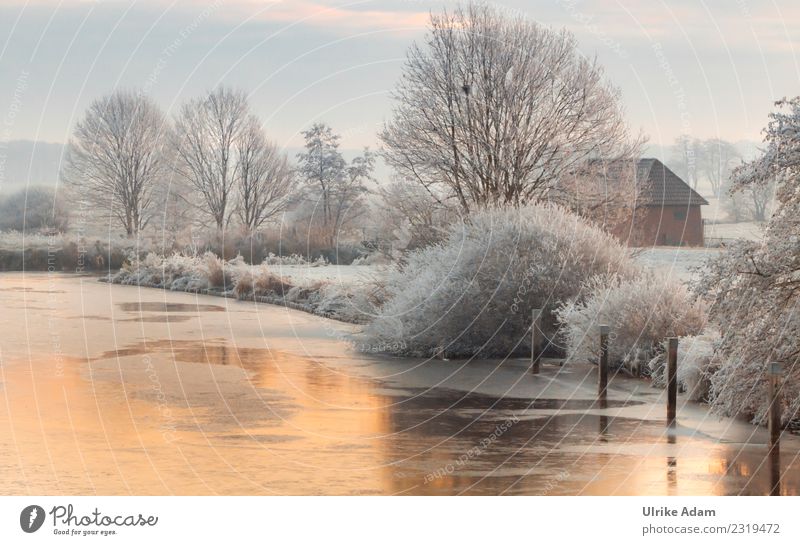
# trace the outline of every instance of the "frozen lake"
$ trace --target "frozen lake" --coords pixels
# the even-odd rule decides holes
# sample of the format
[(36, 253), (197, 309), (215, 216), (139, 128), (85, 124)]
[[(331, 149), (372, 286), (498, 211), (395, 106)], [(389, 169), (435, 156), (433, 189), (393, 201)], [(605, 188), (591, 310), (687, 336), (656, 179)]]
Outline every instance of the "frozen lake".
[(561, 368), (548, 362), (539, 376), (529, 375), (526, 361), (438, 361), (402, 360), (356, 354), (345, 339), (354, 327), (283, 308), (219, 298), (99, 283), (95, 278), (62, 275), (6, 273), (0, 276), (0, 493), (32, 495), (199, 494), (766, 494), (778, 475), (782, 494), (800, 494), (799, 438), (785, 437), (779, 472), (770, 472), (763, 429), (708, 414), (704, 406), (680, 401), (678, 429), (666, 433), (663, 392), (649, 388), (645, 382), (614, 376), (607, 409), (594, 405), (595, 369), (579, 365)]

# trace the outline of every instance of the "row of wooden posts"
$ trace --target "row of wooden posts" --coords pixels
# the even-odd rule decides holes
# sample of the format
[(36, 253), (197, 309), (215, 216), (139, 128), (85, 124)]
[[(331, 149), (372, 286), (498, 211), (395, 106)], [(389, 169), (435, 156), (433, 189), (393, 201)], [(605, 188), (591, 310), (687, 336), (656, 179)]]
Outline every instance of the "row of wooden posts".
[[(774, 362), (769, 365), (768, 373), (769, 383), (769, 409), (768, 424), (770, 453), (778, 454), (780, 446), (781, 423), (780, 380), (782, 372), (782, 365), (778, 362)], [(678, 338), (671, 336), (668, 340), (667, 357), (667, 403), (666, 420), (667, 426), (672, 427), (676, 426), (677, 394), (678, 387), (677, 368)], [(598, 369), (598, 398), (605, 405), (608, 383), (609, 325), (599, 325), (600, 354)], [(531, 372), (539, 375), (541, 359), (543, 354), (542, 309), (534, 309), (532, 313), (531, 342)]]

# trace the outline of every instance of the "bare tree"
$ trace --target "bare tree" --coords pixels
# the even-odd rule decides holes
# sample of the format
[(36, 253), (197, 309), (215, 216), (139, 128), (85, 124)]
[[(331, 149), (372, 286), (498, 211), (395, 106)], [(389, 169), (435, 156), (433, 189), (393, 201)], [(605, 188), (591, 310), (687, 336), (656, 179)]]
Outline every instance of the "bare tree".
[(237, 143), (238, 164), (237, 175), (238, 203), (237, 212), (242, 224), (251, 235), (265, 222), (286, 210), (290, 203), (296, 184), (296, 176), (289, 164), (286, 155), (280, 152), (275, 144), (268, 141), (258, 119), (251, 116)]
[(82, 198), (118, 220), (129, 236), (135, 234), (147, 225), (155, 187), (162, 181), (166, 173), (165, 118), (158, 106), (144, 95), (134, 92), (118, 91), (93, 102), (75, 129), (69, 143), (61, 176), (66, 184), (73, 187)]
[(776, 184), (774, 180), (756, 184), (737, 186), (732, 175), (723, 185), (722, 192), (722, 202), (725, 209), (732, 221), (737, 222), (755, 221), (763, 222), (768, 220), (769, 211), (774, 199)]
[(375, 159), (373, 152), (365, 148), (363, 154), (354, 158), (344, 170), (343, 175), (338, 178), (333, 186), (331, 194), (332, 199), (331, 208), (333, 223), (332, 242), (338, 240), (340, 232), (347, 226), (366, 212), (363, 202), (363, 196), (368, 192), (366, 182), (372, 180), (372, 173), (374, 169)]
[(760, 185), (754, 185), (742, 190), (745, 194), (749, 196), (752, 204), (752, 214), (754, 221), (763, 222), (768, 219), (768, 210), (774, 198), (775, 188), (775, 182), (771, 181)]
[(549, 191), (547, 197), (549, 201), (563, 205), (583, 217), (603, 226), (608, 230), (624, 237), (628, 235), (636, 216), (635, 211), (640, 188), (637, 182), (637, 168), (638, 160), (630, 158), (606, 160), (590, 160), (562, 175), (558, 184)]
[(330, 127), (323, 123), (315, 123), (310, 129), (303, 131), (306, 151), (298, 154), (299, 170), (304, 179), (307, 186), (317, 196), (321, 210), (319, 216), (323, 227), (327, 230), (333, 221), (331, 207), (333, 187), (342, 176), (346, 166), (346, 162), (338, 149), (339, 145), (339, 137)]
[(727, 141), (718, 139), (710, 139), (702, 142), (702, 155), (698, 158), (705, 174), (711, 185), (714, 196), (720, 197), (724, 182), (728, 179), (737, 163), (742, 161), (742, 156), (733, 144)]
[(386, 124), (380, 136), (384, 146), (384, 158), (402, 178), (416, 181), (435, 195), (442, 194), (457, 201), (464, 212), (496, 204), (519, 205), (541, 199), (562, 175), (594, 158), (632, 156), (632, 144), (620, 107), (618, 90), (606, 82), (603, 71), (595, 61), (587, 60), (577, 51), (575, 38), (567, 31), (557, 32), (519, 17), (507, 18), (489, 6), (473, 5), (431, 16), (430, 30), (423, 45), (413, 45), (408, 54), (403, 77), (393, 94), (397, 104), (391, 121)]
[(699, 178), (699, 165), (704, 162), (704, 147), (701, 141), (688, 135), (679, 135), (675, 140), (671, 148), (671, 155), (669, 163), (674, 172), (693, 188), (696, 190)]
[(332, 246), (338, 238), (342, 229), (355, 218), (361, 215), (364, 210), (361, 206), (361, 198), (367, 191), (365, 184), (371, 177), (375, 161), (373, 153), (366, 149), (362, 155), (353, 159), (349, 165), (339, 150), (339, 137), (330, 127), (323, 123), (316, 123), (308, 130), (303, 132), (306, 142), (306, 151), (298, 155), (300, 173), (304, 180), (311, 198), (317, 201), (315, 215), (319, 222), (326, 243)]
[(248, 100), (244, 92), (223, 87), (219, 87), (204, 97), (192, 100), (183, 106), (179, 115), (175, 121), (174, 146), (176, 153), (175, 170), (199, 195), (203, 211), (209, 215), (218, 230), (222, 230), (228, 223), (233, 208), (232, 204), (235, 185), (238, 175), (237, 142), (246, 125), (249, 114)]

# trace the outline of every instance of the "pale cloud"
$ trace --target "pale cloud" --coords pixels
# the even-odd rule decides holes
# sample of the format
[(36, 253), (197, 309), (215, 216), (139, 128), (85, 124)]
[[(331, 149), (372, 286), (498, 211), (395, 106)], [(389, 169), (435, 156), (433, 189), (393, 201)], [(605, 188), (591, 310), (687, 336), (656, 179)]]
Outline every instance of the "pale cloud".
[(383, 2), (368, 0), (330, 2), (321, 0), (142, 0), (134, 2), (127, 0), (107, 0), (100, 2), (96, 0), (0, 0), (0, 6), (30, 7), (45, 6), (62, 9), (72, 6), (82, 6), (101, 5), (107, 8), (116, 6), (124, 8), (133, 4), (140, 8), (202, 10), (212, 6), (222, 8), (214, 10), (214, 16), (217, 20), (242, 22), (246, 20), (277, 23), (287, 25), (299, 24), (324, 27), (329, 30), (342, 29), (411, 29), (424, 27), (430, 18), (428, 8), (434, 4), (425, 1), (405, 2), (406, 6), (414, 4), (421, 9), (392, 9), (379, 7)]
[(699, 49), (735, 48), (760, 46), (765, 52), (792, 52), (800, 49), (800, 2), (781, 2), (742, 0), (670, 1), (658, 2), (638, 0), (554, 0), (551, 15), (563, 21), (564, 25), (580, 35), (590, 26), (617, 40), (639, 42), (643, 40), (681, 42)]
[(427, 11), (399, 11), (383, 9), (368, 9), (376, 2), (354, 2), (336, 5), (306, 0), (283, 0), (271, 2), (259, 2), (253, 0), (245, 1), (226, 2), (226, 8), (223, 12), (224, 16), (232, 15), (228, 9), (252, 14), (256, 10), (255, 19), (264, 21), (288, 24), (298, 23), (324, 26), (330, 29), (337, 27), (390, 29), (409, 28), (422, 28), (428, 23), (429, 15)]

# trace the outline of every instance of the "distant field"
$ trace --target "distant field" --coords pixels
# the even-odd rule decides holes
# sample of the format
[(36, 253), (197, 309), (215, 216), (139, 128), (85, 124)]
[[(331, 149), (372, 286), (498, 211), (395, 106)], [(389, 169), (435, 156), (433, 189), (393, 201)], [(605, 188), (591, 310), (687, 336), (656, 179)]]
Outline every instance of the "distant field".
[(750, 240), (760, 240), (763, 235), (763, 224), (756, 222), (743, 222), (739, 223), (724, 223), (714, 224), (706, 223), (704, 229), (704, 236), (708, 239), (736, 239), (740, 238)]
[(294, 285), (309, 285), (319, 281), (324, 281), (344, 285), (353, 285), (362, 283), (369, 280), (382, 277), (386, 271), (386, 265), (332, 265), (315, 267), (307, 265), (274, 265), (269, 268), (275, 273), (287, 279)]
[(634, 250), (634, 258), (643, 265), (662, 272), (670, 277), (680, 281), (691, 280), (697, 273), (693, 269), (702, 266), (706, 260), (717, 255), (724, 250), (717, 248), (695, 248), (662, 247)]

